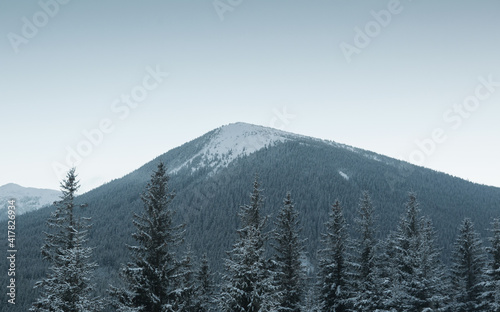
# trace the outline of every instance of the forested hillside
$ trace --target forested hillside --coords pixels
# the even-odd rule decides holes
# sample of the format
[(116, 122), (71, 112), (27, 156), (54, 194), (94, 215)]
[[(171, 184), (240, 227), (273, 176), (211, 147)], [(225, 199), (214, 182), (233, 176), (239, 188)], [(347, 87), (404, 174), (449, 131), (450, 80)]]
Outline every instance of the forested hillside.
[[(141, 197), (152, 174), (160, 161), (175, 172), (170, 172), (169, 186), (177, 194), (169, 207), (175, 212), (173, 219), (175, 224), (185, 224), (185, 243), (180, 252), (184, 252), (188, 245), (194, 259), (200, 259), (206, 254), (211, 271), (223, 273), (225, 269), (223, 261), (239, 236), (236, 231), (242, 226), (239, 214), (241, 206), (248, 203), (254, 177), (258, 173), (263, 199), (261, 215), (270, 217), (262, 231), (272, 231), (273, 223), (283, 205), (284, 196), (290, 191), (302, 230), (300, 236), (306, 240), (303, 262), (308, 266), (309, 282), (319, 273), (318, 251), (325, 248), (321, 240), (336, 199), (342, 204), (347, 234), (354, 236), (360, 197), (364, 190), (370, 194), (374, 209), (374, 233), (376, 241), (385, 241), (389, 234), (397, 231), (406, 212), (409, 192), (417, 193), (420, 213), (432, 221), (439, 258), (447, 267), (451, 267), (453, 246), (465, 217), (470, 219), (479, 235), (487, 238), (493, 218), (500, 217), (500, 189), (475, 184), (441, 173), (418, 167), (369, 152), (315, 139), (291, 135), (285, 139), (267, 143), (252, 153), (244, 153), (228, 162), (228, 154), (207, 156), (201, 153), (218, 132), (212, 132), (168, 152), (126, 176), (106, 184), (75, 199), (77, 204), (88, 204), (82, 208), (76, 209), (75, 214), (92, 218), (88, 245), (94, 247), (93, 258), (99, 265), (96, 271), (97, 293), (104, 297), (110, 283), (116, 283), (120, 266), (129, 260), (129, 251), (125, 246), (134, 244), (132, 216), (144, 209)], [(18, 248), (17, 261), (18, 295), (16, 308), (26, 312), (38, 293), (33, 290), (33, 285), (45, 275), (48, 265), (42, 258), (40, 251), (46, 229), (46, 221), (54, 207), (49, 207), (17, 218)], [(272, 248), (265, 248), (265, 257), (272, 257)], [(7, 262), (1, 261), (0, 270), (5, 272)], [(222, 282), (218, 274), (213, 277), (216, 283)], [(1, 239), (5, 242), (7, 236), (2, 232)], [(3, 304), (0, 311), (9, 311)]]

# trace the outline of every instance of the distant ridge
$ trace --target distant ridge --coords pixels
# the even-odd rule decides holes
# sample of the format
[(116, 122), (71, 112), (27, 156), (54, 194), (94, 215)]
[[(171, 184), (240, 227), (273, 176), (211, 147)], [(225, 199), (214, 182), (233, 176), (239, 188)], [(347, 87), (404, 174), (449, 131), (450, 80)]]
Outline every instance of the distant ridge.
[(51, 204), (55, 201), (58, 200), (61, 193), (59, 191), (48, 189), (44, 189), (29, 187), (25, 187), (12, 183), (8, 183), (0, 187), (0, 221), (5, 220), (7, 216), (7, 201), (13, 198), (16, 200), (15, 207), (16, 205), (16, 214), (21, 215), (28, 212), (33, 211)]

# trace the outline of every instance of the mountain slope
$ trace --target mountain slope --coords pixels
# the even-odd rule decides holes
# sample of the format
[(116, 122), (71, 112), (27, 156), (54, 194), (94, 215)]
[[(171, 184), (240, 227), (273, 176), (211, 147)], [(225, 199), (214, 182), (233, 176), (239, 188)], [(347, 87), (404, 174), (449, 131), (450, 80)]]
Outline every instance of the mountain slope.
[[(78, 197), (78, 203), (89, 203), (87, 207), (77, 213), (92, 217), (93, 227), (90, 232), (90, 245), (95, 247), (95, 259), (99, 264), (99, 286), (102, 291), (115, 279), (120, 264), (129, 260), (126, 245), (134, 243), (130, 235), (134, 230), (131, 220), (133, 213), (142, 210), (140, 195), (159, 161), (163, 161), (171, 170), (171, 187), (178, 194), (172, 203), (178, 221), (186, 224), (186, 240), (196, 256), (206, 252), (215, 271), (220, 271), (222, 261), (237, 236), (239, 206), (248, 203), (254, 175), (259, 174), (265, 200), (263, 212), (271, 216), (268, 225), (272, 223), (287, 191), (291, 191), (304, 229), (302, 234), (307, 240), (307, 256), (314, 269), (316, 253), (331, 204), (338, 198), (342, 203), (348, 223), (352, 224), (362, 190), (368, 190), (371, 194), (378, 218), (377, 224), (382, 238), (397, 227), (409, 189), (417, 192), (423, 214), (429, 216), (434, 222), (446, 262), (459, 224), (465, 215), (471, 218), (484, 235), (492, 217), (497, 217), (500, 212), (500, 189), (478, 185), (431, 170), (415, 166), (367, 151), (335, 143), (293, 134), (268, 128), (239, 123), (219, 128), (162, 155), (120, 179), (115, 180)], [(29, 303), (35, 295), (32, 289), (34, 282), (44, 274), (47, 264), (42, 261), (39, 250), (43, 242), (44, 223), (53, 208), (47, 208), (18, 217), (19, 230), (18, 241), (20, 248), (18, 253), (19, 281), (19, 302)], [(4, 270), (5, 262), (0, 262), (0, 271)]]
[(200, 151), (178, 167), (171, 169), (171, 173), (175, 173), (188, 166), (194, 171), (202, 167), (208, 166), (212, 168), (214, 173), (221, 167), (226, 167), (237, 158), (246, 156), (263, 148), (272, 146), (298, 137), (297, 135), (273, 129), (242, 123), (237, 123), (214, 130), (211, 134), (208, 141)]
[(19, 215), (50, 205), (55, 201), (59, 199), (60, 193), (61, 192), (53, 190), (24, 187), (12, 183), (0, 186), (0, 208), (0, 221), (7, 219), (7, 200), (14, 199), (16, 200), (16, 214)]

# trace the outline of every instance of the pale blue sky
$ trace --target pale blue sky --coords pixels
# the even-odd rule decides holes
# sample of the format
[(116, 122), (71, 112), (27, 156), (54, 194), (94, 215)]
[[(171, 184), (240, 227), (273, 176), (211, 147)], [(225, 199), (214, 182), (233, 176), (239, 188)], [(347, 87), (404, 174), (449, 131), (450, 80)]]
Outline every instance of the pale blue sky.
[[(66, 165), (67, 149), (75, 149), (86, 138), (81, 132), (95, 130), (104, 119), (110, 129), (77, 167), (84, 191), (124, 175), (168, 150), (222, 125), (239, 121), (282, 128), (288, 131), (336, 141), (416, 163), (476, 182), (500, 187), (500, 148), (498, 143), (500, 107), (500, 68), (500, 1), (394, 1), (311, 1), (217, 0), (232, 9), (218, 14), (212, 1), (69, 1), (65, 4), (50, 0), (14, 2), (0, 0), (0, 92), (1, 98), (0, 147), (0, 185), (11, 182), (34, 187), (58, 188), (58, 178), (53, 169), (54, 162)], [(136, 92), (145, 78), (150, 88), (143, 100), (125, 116), (122, 95)], [(436, 128), (447, 138), (422, 160), (416, 140), (429, 140)], [(347, 60), (341, 48), (342, 43), (355, 47), (356, 28), (365, 33), (371, 31), (370, 42)], [(477, 88), (482, 99), (470, 111), (454, 112), (453, 104), (473, 103)], [(293, 117), (285, 125), (276, 113), (284, 110)], [(492, 93), (482, 86), (480, 78), (493, 80)], [(156, 70), (169, 75), (155, 80), (147, 78)], [(42, 25), (34, 30), (26, 25), (26, 20)], [(382, 17), (378, 22), (372, 11)]]

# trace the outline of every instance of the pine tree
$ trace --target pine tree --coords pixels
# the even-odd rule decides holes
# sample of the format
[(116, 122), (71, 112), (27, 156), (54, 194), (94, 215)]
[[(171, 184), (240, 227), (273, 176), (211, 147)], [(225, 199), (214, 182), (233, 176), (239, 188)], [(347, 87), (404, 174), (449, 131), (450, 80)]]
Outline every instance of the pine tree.
[(196, 278), (197, 284), (195, 293), (197, 300), (197, 312), (206, 312), (215, 311), (214, 302), (214, 287), (212, 278), (212, 273), (209, 267), (206, 252), (202, 257), (199, 269), (196, 274)]
[(380, 311), (399, 311), (399, 309), (402, 305), (402, 299), (403, 297), (401, 284), (399, 280), (398, 268), (396, 266), (396, 256), (397, 252), (396, 241), (396, 232), (392, 232), (388, 235), (387, 239), (380, 242), (382, 252), (377, 258), (376, 276), (379, 282), (380, 280), (379, 289), (381, 294)]
[(275, 227), (274, 238), (276, 242), (275, 248), (276, 254), (274, 260), (276, 273), (275, 284), (279, 293), (277, 311), (283, 311), (300, 312), (304, 297), (304, 285), (305, 273), (300, 260), (304, 250), (303, 241), (299, 236), (300, 230), (298, 217), (298, 213), (295, 208), (289, 191), (284, 200), (282, 208), (278, 215)]
[(485, 284), (485, 293), (483, 297), (488, 301), (489, 307), (489, 311), (496, 312), (500, 312), (500, 219), (495, 218), (492, 223), (492, 229), (490, 230), (492, 234), (490, 238), (491, 247), (487, 248), (488, 252), (491, 256), (486, 273), (488, 278)]
[(56, 208), (47, 221), (49, 232), (45, 233), (45, 244), (41, 247), (43, 258), (51, 263), (47, 277), (35, 284), (35, 288), (41, 289), (41, 296), (32, 306), (31, 311), (55, 311), (74, 312), (101, 311), (103, 307), (103, 299), (93, 296), (94, 286), (90, 281), (97, 264), (91, 261), (92, 253), (92, 247), (86, 247), (90, 218), (76, 217), (74, 211), (76, 207), (74, 200), (79, 187), (74, 167), (68, 173), (65, 180), (61, 184), (61, 200), (55, 203)]
[(313, 284), (308, 288), (306, 288), (306, 292), (304, 301), (303, 310), (303, 311), (310, 312), (319, 312), (320, 310), (318, 302), (318, 299), (317, 288), (315, 284)]
[(452, 288), (454, 297), (451, 306), (451, 311), (462, 312), (471, 312), (490, 311), (482, 298), (484, 292), (483, 283), (486, 279), (485, 272), (485, 252), (479, 234), (475, 232), (473, 222), (467, 218), (462, 223), (455, 244), (455, 249), (453, 253), (451, 273)]
[(421, 284), (421, 298), (424, 302), (424, 307), (432, 310), (430, 311), (446, 311), (448, 303), (450, 299), (449, 294), (449, 282), (445, 273), (445, 268), (440, 260), (441, 256), (439, 251), (435, 245), (436, 234), (434, 228), (430, 219), (424, 217), (421, 227), (421, 242), (419, 256), (419, 267), (417, 277)]
[(388, 287), (384, 289), (385, 295), (383, 300), (385, 309), (403, 309), (411, 312), (423, 311), (427, 308), (437, 312), (444, 308), (446, 299), (445, 290), (447, 285), (442, 273), (443, 269), (439, 261), (439, 253), (434, 244), (435, 234), (431, 222), (420, 216), (419, 205), (415, 194), (410, 192), (408, 201), (406, 205), (406, 211), (402, 218), (397, 231), (389, 236), (389, 240), (385, 245), (392, 250), (386, 250), (386, 259), (389, 263), (389, 268), (385, 269), (384, 276), (390, 281), (383, 284)]
[(270, 311), (273, 301), (271, 297), (274, 291), (271, 281), (272, 275), (268, 268), (268, 264), (264, 256), (265, 250), (265, 245), (268, 235), (262, 231), (267, 219), (260, 216), (260, 212), (263, 200), (257, 176), (254, 182), (250, 203), (241, 207), (240, 216), (242, 227), (238, 231), (239, 238), (229, 253), (229, 258), (225, 259), (226, 274), (223, 277), (224, 282), (219, 300), (220, 307), (223, 311), (234, 312), (251, 312)]
[(182, 283), (182, 276), (180, 272), (183, 262), (178, 260), (176, 256), (176, 250), (182, 242), (183, 233), (182, 226), (173, 226), (173, 212), (169, 207), (175, 195), (169, 191), (168, 184), (169, 178), (163, 163), (159, 163), (157, 170), (153, 173), (142, 197), (144, 205), (144, 210), (142, 214), (134, 214), (133, 223), (137, 231), (132, 234), (138, 245), (128, 246), (133, 260), (123, 267), (120, 274), (124, 287), (120, 288), (111, 286), (110, 292), (113, 299), (113, 305), (119, 312), (137, 311), (152, 312), (177, 311), (179, 302), (179, 288)]
[(349, 266), (350, 262), (350, 258), (348, 252), (348, 236), (346, 223), (340, 203), (336, 201), (329, 216), (329, 222), (326, 224), (327, 230), (323, 237), (322, 242), (325, 248), (319, 251), (320, 260), (319, 290), (320, 294), (319, 302), (321, 311), (328, 312), (333, 311), (340, 312), (349, 311), (349, 306), (350, 298), (352, 294), (349, 288), (349, 282), (352, 276)]
[(183, 312), (199, 312), (198, 307), (198, 299), (196, 296), (196, 290), (195, 279), (192, 262), (193, 260), (192, 252), (189, 247), (186, 254), (182, 260), (178, 272), (175, 277), (177, 283), (175, 292), (176, 296), (176, 303), (174, 306), (176, 307), (176, 311)]
[(396, 236), (396, 245), (395, 266), (397, 269), (397, 284), (400, 288), (399, 289), (402, 293), (401, 303), (406, 311), (419, 311), (427, 306), (426, 304), (423, 286), (418, 278), (420, 261), (419, 263), (421, 240), (421, 225), (423, 220), (420, 216), (420, 211), (418, 202), (414, 193), (410, 193), (408, 202), (406, 204), (406, 212), (400, 222)]
[(355, 241), (355, 245), (357, 253), (354, 261), (355, 275), (354, 287), (356, 295), (351, 299), (355, 311), (374, 311), (380, 306), (380, 302), (381, 293), (380, 284), (377, 277), (376, 262), (376, 248), (377, 242), (375, 236), (375, 227), (374, 210), (369, 193), (365, 191), (362, 194), (359, 205), (358, 216), (355, 220), (358, 236)]

